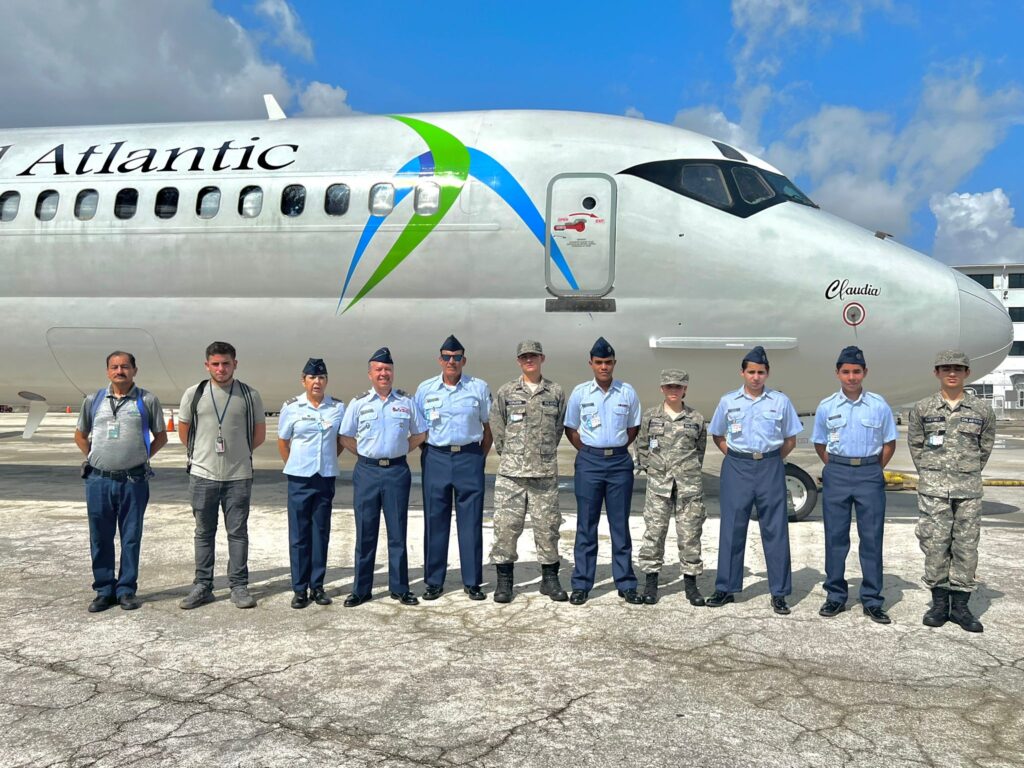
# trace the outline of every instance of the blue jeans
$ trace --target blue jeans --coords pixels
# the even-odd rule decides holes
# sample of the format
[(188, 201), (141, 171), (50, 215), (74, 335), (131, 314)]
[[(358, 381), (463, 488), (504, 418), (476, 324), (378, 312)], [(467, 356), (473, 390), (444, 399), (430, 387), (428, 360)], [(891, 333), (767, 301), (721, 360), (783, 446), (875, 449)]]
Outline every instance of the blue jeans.
[(210, 480), (192, 475), (190, 481), (193, 512), (196, 524), (194, 540), (195, 548), (195, 584), (203, 584), (212, 589), (215, 560), (215, 543), (220, 511), (223, 507), (229, 554), (228, 572), (230, 587), (248, 585), (248, 570), (247, 566), (248, 544), (247, 524), (250, 506), (252, 479), (225, 481)]
[[(99, 596), (117, 597), (136, 593), (144, 513), (149, 499), (149, 481), (144, 477), (121, 481), (101, 477), (95, 471), (85, 479), (85, 489), (90, 537), (90, 547), (94, 582), (92, 586)], [(120, 567), (115, 580), (115, 534), (120, 531), (121, 548)]]

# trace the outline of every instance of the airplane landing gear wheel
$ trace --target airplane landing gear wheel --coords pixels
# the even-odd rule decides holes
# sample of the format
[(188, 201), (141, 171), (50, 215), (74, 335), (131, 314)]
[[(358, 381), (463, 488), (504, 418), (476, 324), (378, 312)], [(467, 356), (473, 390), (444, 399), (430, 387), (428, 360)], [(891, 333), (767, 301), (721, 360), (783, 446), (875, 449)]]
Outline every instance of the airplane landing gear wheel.
[(790, 522), (798, 522), (807, 518), (813, 510), (817, 501), (818, 492), (816, 484), (811, 475), (795, 464), (787, 463), (785, 467), (787, 494), (787, 502), (792, 501), (792, 505), (787, 504)]

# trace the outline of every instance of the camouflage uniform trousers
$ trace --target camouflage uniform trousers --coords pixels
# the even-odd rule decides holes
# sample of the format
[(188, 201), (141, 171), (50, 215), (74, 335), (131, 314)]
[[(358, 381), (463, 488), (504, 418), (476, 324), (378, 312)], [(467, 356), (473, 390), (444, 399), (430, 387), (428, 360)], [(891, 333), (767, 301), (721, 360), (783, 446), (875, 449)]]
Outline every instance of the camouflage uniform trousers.
[(642, 546), (638, 556), (638, 566), (646, 573), (659, 572), (664, 563), (665, 544), (671, 518), (675, 515), (677, 540), (682, 573), (686, 575), (700, 575), (703, 571), (701, 540), (703, 524), (706, 518), (706, 511), (702, 494), (680, 496), (674, 486), (671, 496), (660, 496), (648, 490), (645, 500), (644, 513), (645, 529)]
[(916, 534), (925, 557), (925, 574), (922, 581), (929, 587), (940, 587), (958, 591), (970, 592), (976, 589), (975, 577), (978, 559), (978, 546), (980, 535), (981, 498), (951, 499), (919, 494), (919, 518), (916, 528)]
[(530, 513), (538, 562), (543, 565), (559, 563), (559, 529), (563, 521), (558, 504), (558, 477), (544, 477), (536, 478), (514, 477), (498, 474), (495, 481), (493, 526), (494, 536), (489, 561), (494, 564), (512, 564), (518, 559), (517, 544), (524, 527), (526, 513)]

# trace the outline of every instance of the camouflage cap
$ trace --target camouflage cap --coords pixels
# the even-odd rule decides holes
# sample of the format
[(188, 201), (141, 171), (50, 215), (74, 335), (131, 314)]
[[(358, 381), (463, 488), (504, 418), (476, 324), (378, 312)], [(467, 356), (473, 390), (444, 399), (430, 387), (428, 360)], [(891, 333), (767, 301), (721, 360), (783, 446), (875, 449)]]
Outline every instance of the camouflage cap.
[(937, 353), (934, 362), (935, 367), (942, 365), (958, 365), (970, 368), (970, 360), (966, 354), (957, 350), (944, 350)]
[(532, 340), (523, 340), (517, 345), (516, 354), (517, 357), (525, 354), (543, 354), (542, 346), (540, 342)]
[(679, 369), (666, 369), (661, 371), (660, 382), (661, 386), (672, 385), (680, 385), (684, 386), (688, 384), (689, 378), (687, 371)]

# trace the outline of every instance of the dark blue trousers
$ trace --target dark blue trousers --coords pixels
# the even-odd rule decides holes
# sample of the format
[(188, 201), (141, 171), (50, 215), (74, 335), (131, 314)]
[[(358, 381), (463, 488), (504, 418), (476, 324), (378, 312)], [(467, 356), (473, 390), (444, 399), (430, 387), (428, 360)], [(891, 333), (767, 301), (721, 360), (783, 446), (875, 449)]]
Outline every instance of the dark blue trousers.
[[(136, 593), (144, 514), (149, 498), (149, 487), (147, 478), (130, 479), (122, 481), (100, 477), (95, 471), (84, 480), (90, 538), (90, 547), (93, 575), (93, 588), (99, 596), (112, 597)], [(115, 535), (119, 530), (121, 539), (120, 567), (115, 579)]]
[(354, 503), (356, 530), (354, 593), (361, 596), (370, 594), (373, 586), (374, 566), (382, 510), (387, 531), (390, 591), (401, 594), (409, 591), (407, 540), (408, 505), (411, 482), (411, 473), (406, 463), (382, 467), (369, 465), (358, 460), (353, 471)]
[(613, 578), (619, 590), (625, 590), (637, 587), (637, 582), (632, 565), (632, 545), (629, 527), (629, 517), (634, 478), (632, 457), (627, 453), (606, 457), (579, 451), (575, 460), (574, 488), (577, 502), (577, 529), (574, 550), (574, 568), (571, 583), (573, 589), (592, 590), (595, 581), (598, 547), (598, 526), (603, 503), (605, 507), (611, 536), (613, 558), (612, 563)]
[(425, 445), (421, 457), (425, 528), (425, 553), (424, 576), (426, 584), (432, 586), (443, 586), (446, 578), (452, 510), (454, 502), (462, 579), (464, 586), (478, 586), (483, 582), (482, 561), (482, 530), (484, 491), (484, 456), (478, 451), (445, 452)]
[(859, 556), (863, 578), (860, 593), (861, 604), (866, 607), (882, 607), (883, 601), (881, 594), (883, 578), (882, 565), (883, 536), (886, 501), (883, 471), (880, 464), (853, 466), (830, 462), (823, 469), (823, 510), (826, 547), (825, 560), (826, 579), (824, 585), (828, 599), (845, 603), (848, 598), (848, 586), (845, 576), (845, 566), (850, 547), (851, 511), (855, 506), (859, 545)]
[(726, 456), (723, 461), (720, 477), (720, 508), (721, 512), (718, 566), (715, 587), (717, 591), (736, 593), (742, 590), (744, 558), (747, 532), (752, 508), (756, 504), (762, 544), (765, 556), (770, 591), (773, 596), (790, 595), (792, 570), (789, 544), (784, 463), (779, 456), (756, 460)]
[(308, 589), (322, 589), (325, 581), (329, 540), (331, 531), (332, 502), (335, 495), (335, 478), (316, 474), (310, 477), (288, 476), (288, 511), (289, 543), (292, 589), (296, 592), (304, 592)]

